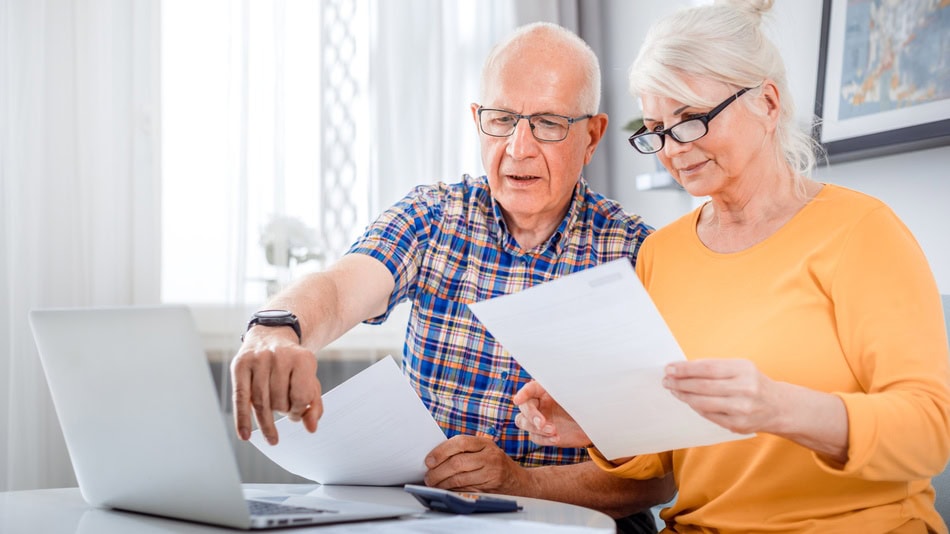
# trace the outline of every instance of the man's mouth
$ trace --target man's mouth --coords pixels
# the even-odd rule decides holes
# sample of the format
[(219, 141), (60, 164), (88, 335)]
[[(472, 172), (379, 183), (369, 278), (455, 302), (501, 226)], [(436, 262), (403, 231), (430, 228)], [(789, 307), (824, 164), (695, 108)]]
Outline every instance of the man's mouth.
[(535, 180), (540, 178), (539, 176), (529, 175), (512, 175), (507, 175), (508, 179), (516, 181), (528, 181)]

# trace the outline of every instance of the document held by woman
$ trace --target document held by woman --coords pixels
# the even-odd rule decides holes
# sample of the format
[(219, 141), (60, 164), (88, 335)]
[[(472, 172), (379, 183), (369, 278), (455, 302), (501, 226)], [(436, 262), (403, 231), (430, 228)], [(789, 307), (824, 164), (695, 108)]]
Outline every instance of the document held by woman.
[(685, 356), (627, 259), (620, 259), (528, 288), (521, 292), (471, 304), (469, 308), (495, 338), (525, 370), (529, 372), (574, 419), (606, 458), (613, 459), (742, 439), (750, 436), (731, 432), (702, 417), (661, 385), (665, 366), (670, 362), (684, 360)]

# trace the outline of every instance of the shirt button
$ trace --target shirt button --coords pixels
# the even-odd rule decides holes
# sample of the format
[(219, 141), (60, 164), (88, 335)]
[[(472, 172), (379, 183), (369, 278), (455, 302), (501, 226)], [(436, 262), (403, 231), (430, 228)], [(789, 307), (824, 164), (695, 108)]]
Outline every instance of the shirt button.
[(493, 427), (492, 427), (488, 429), (488, 434), (492, 436), (495, 436), (496, 434), (496, 429)]
[(502, 380), (507, 380), (508, 376), (508, 375), (507, 371), (503, 371), (500, 376)]

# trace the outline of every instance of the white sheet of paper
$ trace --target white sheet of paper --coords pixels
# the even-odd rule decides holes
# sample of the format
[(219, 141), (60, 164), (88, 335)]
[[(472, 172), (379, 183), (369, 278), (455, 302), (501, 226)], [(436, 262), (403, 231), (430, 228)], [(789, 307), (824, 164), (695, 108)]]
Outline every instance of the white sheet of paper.
[(310, 434), (302, 424), (283, 418), (276, 422), (279, 438), (278, 445), (270, 446), (258, 429), (252, 432), (250, 441), (270, 459), (290, 472), (322, 484), (376, 485), (382, 486), (421, 482), (426, 471), (423, 458), (435, 447), (447, 439), (391, 356), (387, 356), (322, 396), (324, 410), (316, 433)]
[(524, 369), (528, 371), (575, 420), (605, 457), (611, 459), (705, 445), (750, 437), (734, 433), (702, 417), (661, 385), (665, 364), (686, 358), (627, 259), (619, 259), (511, 294), (468, 305), (470, 309), (496, 339)]

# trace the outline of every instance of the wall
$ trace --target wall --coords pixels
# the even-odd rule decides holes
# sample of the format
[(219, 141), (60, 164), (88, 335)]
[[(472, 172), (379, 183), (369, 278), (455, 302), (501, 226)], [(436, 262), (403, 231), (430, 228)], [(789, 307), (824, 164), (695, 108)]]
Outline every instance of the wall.
[[(653, 226), (662, 226), (690, 210), (695, 203), (686, 193), (672, 190), (636, 191), (633, 182), (634, 175), (654, 170), (655, 159), (637, 154), (625, 141), (630, 134), (621, 129), (628, 119), (639, 115), (638, 107), (627, 92), (627, 72), (651, 22), (679, 8), (694, 3), (686, 0), (669, 0), (665, 2), (630, 2), (626, 0), (605, 0), (603, 25), (607, 47), (602, 59), (604, 78), (604, 106), (611, 118), (606, 141), (611, 145), (608, 153), (611, 181), (608, 193), (623, 203), (628, 210), (641, 214)], [(871, 194), (890, 205), (916, 236), (931, 264), (941, 293), (950, 294), (950, 233), (944, 216), (950, 196), (950, 146), (832, 165), (818, 169), (816, 178), (825, 182), (838, 184)], [(772, 34), (786, 61), (792, 94), (800, 122), (806, 123), (814, 107), (820, 37), (821, 0), (777, 0), (773, 12)]]

